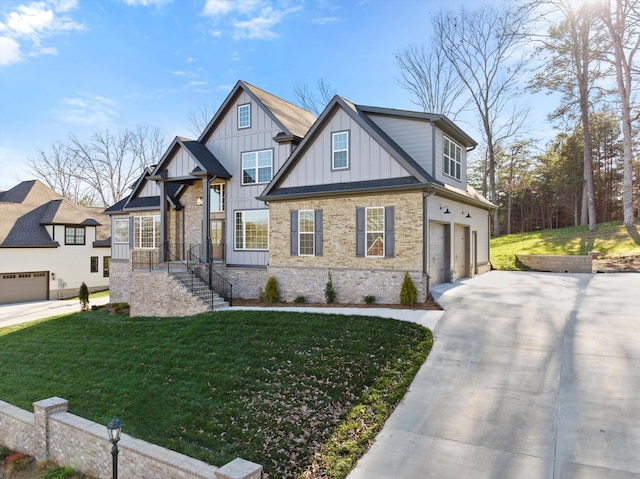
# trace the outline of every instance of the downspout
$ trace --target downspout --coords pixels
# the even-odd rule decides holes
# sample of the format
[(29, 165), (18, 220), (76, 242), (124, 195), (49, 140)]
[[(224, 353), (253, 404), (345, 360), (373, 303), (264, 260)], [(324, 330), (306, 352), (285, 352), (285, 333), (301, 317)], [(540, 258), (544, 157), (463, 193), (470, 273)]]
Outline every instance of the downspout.
[(167, 223), (167, 192), (166, 183), (163, 178), (160, 182), (160, 214), (161, 218), (160, 239), (160, 244), (163, 250), (162, 253), (162, 260), (168, 262), (170, 259), (168, 253), (168, 239), (167, 230), (168, 232)]

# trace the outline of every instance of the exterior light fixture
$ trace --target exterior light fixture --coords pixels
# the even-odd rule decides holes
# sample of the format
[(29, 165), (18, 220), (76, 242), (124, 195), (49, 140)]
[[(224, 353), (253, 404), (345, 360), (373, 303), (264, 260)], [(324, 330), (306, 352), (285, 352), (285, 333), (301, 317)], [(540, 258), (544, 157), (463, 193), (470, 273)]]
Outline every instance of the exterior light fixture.
[(121, 436), (121, 432), (123, 425), (118, 418), (114, 416), (114, 418), (108, 423), (107, 427), (109, 439), (113, 446), (111, 451), (112, 457), (112, 465), (113, 463), (112, 472), (112, 479), (118, 479), (117, 468), (117, 459), (119, 452), (117, 445), (119, 441)]
[(54, 281), (56, 280), (56, 274), (53, 272), (51, 272), (51, 280)]
[(440, 210), (441, 210), (445, 209), (444, 214), (451, 214), (450, 210), (445, 206), (446, 207), (440, 206)]
[(471, 218), (470, 212), (468, 211), (467, 211), (465, 216), (465, 212), (463, 211), (461, 212), (464, 217), (467, 218)]
[(203, 204), (203, 197), (199, 196), (201, 197), (197, 197), (196, 201), (196, 205), (198, 206), (202, 206)]
[(465, 217), (466, 218), (471, 218), (471, 216), (469, 212), (468, 211)]

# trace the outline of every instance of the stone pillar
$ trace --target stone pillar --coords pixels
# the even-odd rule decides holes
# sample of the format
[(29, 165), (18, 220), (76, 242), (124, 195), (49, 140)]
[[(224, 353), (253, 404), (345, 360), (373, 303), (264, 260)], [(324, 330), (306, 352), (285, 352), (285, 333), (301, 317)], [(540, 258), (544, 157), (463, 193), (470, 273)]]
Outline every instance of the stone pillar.
[(260, 479), (261, 477), (263, 467), (261, 465), (239, 458), (237, 458), (223, 466), (216, 471), (216, 479)]
[(53, 397), (33, 403), (34, 411), (34, 426), (33, 449), (36, 460), (47, 460), (49, 456), (49, 416), (62, 412), (67, 412), (68, 408), (68, 401), (58, 397)]

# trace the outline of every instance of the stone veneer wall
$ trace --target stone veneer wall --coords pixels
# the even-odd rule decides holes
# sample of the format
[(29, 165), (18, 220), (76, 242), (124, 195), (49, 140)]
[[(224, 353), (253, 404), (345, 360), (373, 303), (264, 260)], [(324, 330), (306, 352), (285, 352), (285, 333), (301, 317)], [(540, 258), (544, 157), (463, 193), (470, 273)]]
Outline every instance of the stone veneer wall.
[(534, 270), (546, 272), (569, 273), (592, 273), (592, 260), (599, 254), (596, 252), (591, 252), (587, 255), (547, 255), (525, 254), (517, 253), (516, 256), (518, 260), (528, 267)]
[(131, 263), (127, 260), (113, 260), (112, 258), (110, 265), (109, 291), (110, 301), (112, 303), (130, 303), (131, 268)]
[[(106, 427), (67, 412), (68, 402), (58, 396), (33, 403), (35, 413), (30, 413), (0, 400), (0, 444), (13, 450), (32, 455), (38, 460), (50, 460), (61, 465), (71, 465), (74, 469), (101, 479), (112, 478), (110, 447)], [(219, 468), (168, 449), (123, 434), (119, 443), (118, 470), (121, 476), (130, 479), (163, 479), (168, 477), (176, 479), (261, 479), (262, 466), (239, 458)]]
[[(363, 297), (367, 295), (374, 295), (378, 304), (396, 304), (400, 302), (399, 297), (405, 271), (389, 270), (375, 270), (319, 267), (320, 268), (292, 266), (269, 266), (268, 273), (276, 278), (281, 296), (284, 301), (293, 302), (297, 296), (304, 296), (307, 302), (320, 303), (325, 303), (324, 291), (328, 278), (328, 273), (331, 272), (333, 286), (336, 292), (337, 303), (364, 303)], [(421, 271), (408, 271), (411, 278), (418, 292), (418, 302), (424, 302), (427, 298), (427, 282), (426, 277)]]
[(260, 297), (260, 291), (264, 290), (268, 276), (268, 269), (263, 268), (226, 267), (223, 265), (215, 266), (215, 271), (219, 273), (233, 285), (233, 298), (256, 299)]
[(183, 285), (165, 272), (157, 271), (132, 271), (131, 277), (130, 310), (130, 316), (173, 317), (189, 316), (209, 311), (208, 305), (194, 297)]

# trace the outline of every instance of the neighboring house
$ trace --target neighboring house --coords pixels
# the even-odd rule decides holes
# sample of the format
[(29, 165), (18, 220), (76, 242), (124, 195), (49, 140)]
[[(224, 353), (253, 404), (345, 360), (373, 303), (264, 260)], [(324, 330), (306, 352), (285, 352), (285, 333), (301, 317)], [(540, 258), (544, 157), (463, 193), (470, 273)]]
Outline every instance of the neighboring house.
[(110, 242), (110, 217), (103, 213), (103, 208), (92, 208), (75, 205), (38, 180), (23, 182), (9, 190), (0, 192), (0, 304), (39, 300), (58, 299), (76, 296), (83, 281), (91, 291), (101, 290), (109, 288)]
[[(466, 184), (466, 154), (477, 144), (445, 116), (381, 108), (357, 106), (336, 95), (317, 120), (311, 113), (240, 80), (233, 89), (198, 140), (176, 138), (155, 167), (140, 178), (129, 197), (106, 210), (112, 215), (113, 255), (110, 292), (112, 301), (130, 302), (132, 314), (162, 315), (189, 314), (208, 307), (188, 292), (202, 282), (217, 281), (219, 293), (228, 298), (231, 283), (234, 297), (257, 298), (270, 275), (276, 276), (283, 299), (291, 301), (300, 295), (313, 302), (323, 302), (325, 285), (330, 271), (339, 302), (361, 302), (364, 295), (374, 295), (380, 303), (397, 303), (405, 271), (411, 275), (423, 302), (431, 285), (469, 277), (489, 270), (489, 212), (495, 207)], [(192, 274), (170, 273), (180, 261)]]

